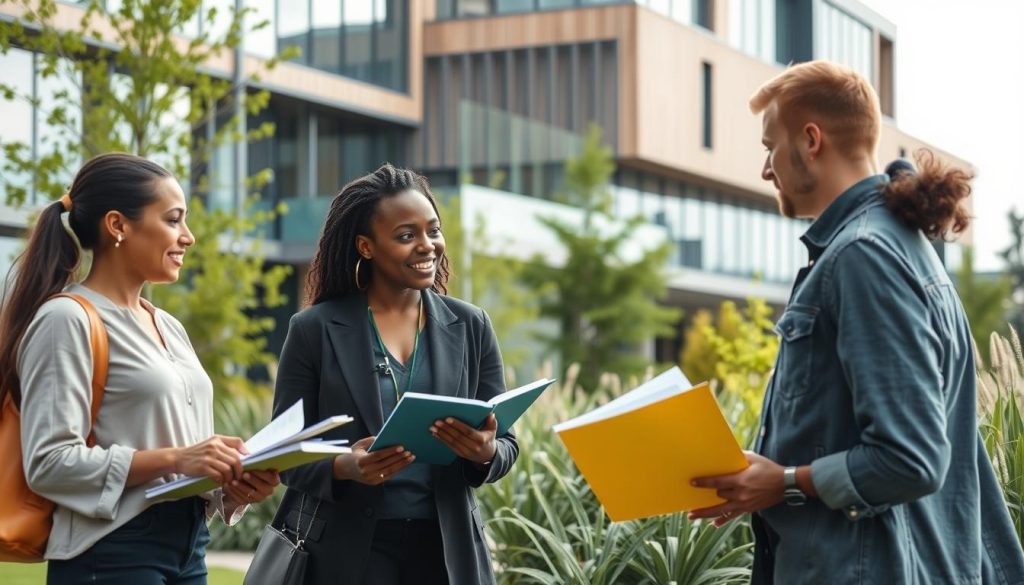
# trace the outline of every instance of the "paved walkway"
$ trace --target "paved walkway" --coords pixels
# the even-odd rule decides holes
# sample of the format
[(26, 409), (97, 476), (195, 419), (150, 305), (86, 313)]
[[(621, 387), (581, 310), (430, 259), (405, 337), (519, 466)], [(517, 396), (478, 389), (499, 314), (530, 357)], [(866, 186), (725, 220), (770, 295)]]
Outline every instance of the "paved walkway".
[(244, 573), (248, 568), (251, 562), (253, 556), (253, 552), (241, 551), (220, 551), (208, 550), (206, 559), (208, 567), (217, 567), (233, 569)]

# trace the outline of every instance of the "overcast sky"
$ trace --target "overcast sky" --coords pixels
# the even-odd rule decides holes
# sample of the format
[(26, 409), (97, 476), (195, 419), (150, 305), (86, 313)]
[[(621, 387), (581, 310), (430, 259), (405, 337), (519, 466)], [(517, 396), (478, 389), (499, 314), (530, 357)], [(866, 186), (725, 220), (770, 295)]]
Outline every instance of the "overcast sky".
[(860, 0), (897, 26), (896, 54), (896, 121), (901, 129), (969, 161), (976, 168), (977, 177), (974, 184), (975, 244), (979, 270), (999, 270), (1004, 265), (996, 253), (1010, 244), (1007, 211), (1016, 205), (1018, 212), (1024, 211), (1024, 33), (1024, 2), (1017, 0)]

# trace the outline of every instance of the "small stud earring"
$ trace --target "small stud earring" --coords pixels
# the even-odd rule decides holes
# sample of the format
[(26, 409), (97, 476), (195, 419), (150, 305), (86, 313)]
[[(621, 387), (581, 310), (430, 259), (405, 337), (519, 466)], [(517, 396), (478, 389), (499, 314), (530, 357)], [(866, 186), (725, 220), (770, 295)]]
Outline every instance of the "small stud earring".
[(117, 240), (115, 244), (115, 248), (119, 248), (123, 238), (124, 237), (120, 234), (117, 235)]

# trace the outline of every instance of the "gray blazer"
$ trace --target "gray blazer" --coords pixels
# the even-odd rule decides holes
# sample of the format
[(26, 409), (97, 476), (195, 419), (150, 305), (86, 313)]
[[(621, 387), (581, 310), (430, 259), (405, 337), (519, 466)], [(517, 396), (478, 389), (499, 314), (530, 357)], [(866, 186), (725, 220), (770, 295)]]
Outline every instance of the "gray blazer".
[[(377, 387), (371, 341), (366, 325), (366, 301), (364, 295), (350, 295), (309, 307), (292, 317), (280, 361), (273, 406), (275, 417), (302, 397), (307, 425), (336, 414), (349, 414), (357, 420), (326, 434), (326, 438), (354, 441), (379, 432), (383, 424), (382, 408)], [(294, 531), (302, 504), (301, 532), (310, 531), (305, 546), (311, 553), (306, 583), (352, 585), (362, 583), (376, 522), (375, 508), (382, 493), (381, 487), (333, 479), (331, 459), (283, 472), (282, 480), (288, 488), (273, 525)], [(505, 390), (502, 362), (495, 335), (487, 314), (473, 305), (427, 291), (424, 296), (435, 393), (487, 400)], [(495, 583), (480, 514), (472, 489), (501, 478), (510, 470), (518, 455), (518, 444), (512, 432), (498, 438), (496, 455), (486, 472), (461, 459), (446, 467), (434, 466), (432, 480), (450, 585)], [(310, 525), (315, 504), (320, 505)]]

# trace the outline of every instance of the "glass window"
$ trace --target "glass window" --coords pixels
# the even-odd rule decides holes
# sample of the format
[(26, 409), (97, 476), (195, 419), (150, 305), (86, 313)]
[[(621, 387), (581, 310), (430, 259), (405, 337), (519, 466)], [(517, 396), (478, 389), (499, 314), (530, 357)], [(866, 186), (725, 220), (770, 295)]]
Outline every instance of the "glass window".
[[(374, 21), (374, 2), (363, 0), (355, 1), (349, 0), (344, 3), (344, 21), (346, 25), (371, 25)], [(337, 5), (337, 0), (320, 0), (326, 2), (332, 2)]]
[(615, 195), (616, 203), (615, 207), (617, 215), (622, 219), (632, 218), (641, 213), (640, 195), (638, 190), (630, 187), (619, 187), (615, 189)]
[(293, 108), (284, 105), (280, 107), (272, 107), (276, 125), (276, 130), (273, 137), (275, 162), (274, 175), (275, 190), (279, 198), (287, 198), (300, 196), (299, 183), (300, 164), (299, 123), (303, 120)]
[(691, 23), (694, 9), (693, 4), (693, 0), (672, 0), (671, 11), (671, 17), (675, 20), (685, 23)]
[(524, 12), (533, 10), (533, 0), (497, 0), (497, 6), (496, 10), (498, 14), (509, 13)]
[(871, 29), (860, 21), (826, 1), (822, 0), (815, 7), (815, 30), (824, 34), (814, 34), (815, 54), (816, 58), (829, 59), (845, 65), (857, 71), (870, 80), (873, 72), (873, 42)]
[(490, 0), (455, 0), (456, 4), (456, 17), (463, 17), (484, 16), (490, 14)]
[(335, 73), (341, 71), (341, 28), (342, 14), (341, 5), (335, 0), (313, 0), (312, 11), (311, 47), (309, 60), (311, 65), (319, 69)]
[[(275, 21), (275, 0), (246, 0), (246, 5), (254, 10), (246, 15), (245, 35), (244, 44), (247, 52), (260, 57), (268, 59), (276, 55)], [(266, 25), (258, 30), (251, 30), (257, 25), (266, 21)]]
[[(6, 55), (0, 54), (0, 85), (6, 85), (18, 94), (13, 101), (0, 100), (0, 106), (4, 113), (0, 118), (0, 145), (15, 143), (23, 143), (29, 150), (24, 153), (29, 154), (32, 147), (32, 121), (33, 113), (31, 104), (24, 97), (32, 98), (33, 62), (31, 52), (11, 48)], [(5, 192), (7, 183), (20, 187), (30, 188), (31, 176), (27, 173), (11, 174), (2, 170), (5, 159), (4, 151), (0, 149), (0, 187)]]
[(319, 116), (317, 122), (317, 165), (316, 169), (317, 183), (315, 194), (319, 196), (327, 196), (336, 193), (343, 183), (341, 168), (344, 161), (341, 150), (341, 140), (340, 125), (336, 120), (323, 116)]
[[(203, 26), (209, 26), (208, 35), (211, 40), (219, 40), (224, 38), (230, 28), (235, 12), (234, 8), (235, 4), (235, 0), (203, 0), (204, 19)], [(215, 12), (214, 18), (211, 21), (205, 17), (212, 8)]]
[(189, 152), (187, 147), (180, 144), (177, 138), (191, 133), (191, 125), (188, 120), (191, 109), (191, 102), (188, 92), (180, 88), (175, 88), (162, 84), (158, 84), (155, 88), (155, 95), (151, 98), (156, 100), (170, 99), (172, 104), (168, 110), (161, 115), (157, 123), (159, 129), (153, 134), (163, 145), (167, 152), (163, 153), (153, 153), (150, 158), (166, 168), (173, 169), (178, 165), (182, 165), (187, 173), (183, 176), (177, 177), (183, 188), (187, 191), (190, 183), (188, 174), (189, 164)]
[(700, 222), (706, 226), (706, 234), (703, 249), (703, 265), (706, 270), (722, 272), (722, 237), (725, 233), (721, 228), (722, 219), (720, 212), (721, 206), (715, 201), (702, 201), (700, 205)]
[[(312, 28), (317, 29), (324, 28), (339, 27), (342, 21), (342, 4), (337, 0), (312, 0)], [(345, 2), (346, 16), (349, 11), (349, 6), (354, 4), (363, 5), (372, 9), (372, 5), (367, 2), (353, 2), (351, 0)]]
[(298, 47), (301, 53), (294, 61), (300, 63), (309, 63), (308, 33), (310, 26), (310, 17), (308, 3), (301, 1), (286, 5), (282, 2), (277, 2), (277, 18), (279, 50), (283, 51), (286, 47), (293, 46)]
[[(342, 182), (347, 182), (372, 171), (377, 167), (371, 159), (372, 155), (372, 149), (370, 135), (362, 132), (345, 133), (342, 140), (341, 165), (343, 169)], [(341, 187), (341, 182), (336, 189)]]
[(730, 3), (728, 12), (729, 22), (729, 40), (732, 45), (744, 52), (762, 59), (774, 61), (775, 55), (775, 0), (734, 0)]
[(571, 7), (575, 4), (575, 0), (539, 0), (539, 7), (541, 10), (562, 8)]
[(365, 1), (359, 2), (345, 2), (344, 7), (344, 42), (342, 74), (357, 79), (370, 81), (373, 77), (372, 64), (373, 3)]
[(382, 86), (404, 91), (408, 84), (407, 64), (409, 59), (407, 46), (408, 38), (406, 21), (407, 15), (407, 3), (397, 0), (378, 0), (374, 15), (376, 31), (375, 38), (375, 51), (374, 76), (371, 81)]
[[(55, 173), (54, 179), (69, 186), (81, 162), (76, 148), (68, 148), (69, 145), (76, 147), (80, 144), (82, 131), (81, 106), (81, 75), (64, 60), (60, 58), (56, 74), (45, 78), (41, 74), (37, 73), (37, 92), (38, 106), (35, 112), (37, 128), (36, 145), (36, 154), (37, 158), (49, 155), (57, 151), (63, 151), (66, 155), (64, 168)], [(36, 59), (37, 72), (42, 68), (42, 59)]]

